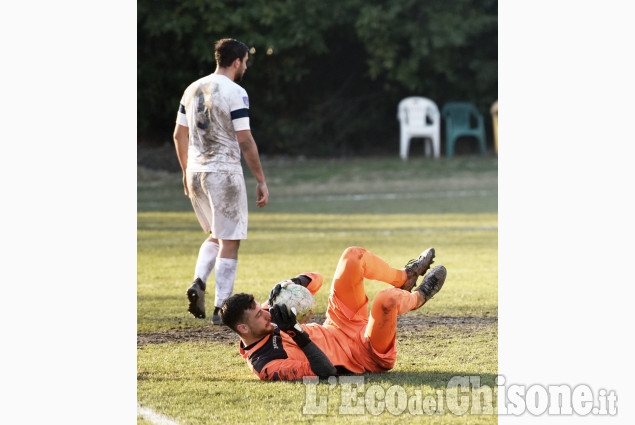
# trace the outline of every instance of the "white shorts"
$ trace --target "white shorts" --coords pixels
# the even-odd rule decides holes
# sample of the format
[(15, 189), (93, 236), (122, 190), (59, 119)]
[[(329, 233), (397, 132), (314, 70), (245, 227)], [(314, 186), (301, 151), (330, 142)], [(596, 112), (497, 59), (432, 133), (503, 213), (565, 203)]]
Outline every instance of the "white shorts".
[(230, 240), (241, 240), (247, 238), (247, 228), (248, 218), (247, 197), (243, 174), (237, 174), (206, 172), (187, 172), (187, 182), (190, 199), (199, 222), (205, 232), (210, 233), (215, 239)]

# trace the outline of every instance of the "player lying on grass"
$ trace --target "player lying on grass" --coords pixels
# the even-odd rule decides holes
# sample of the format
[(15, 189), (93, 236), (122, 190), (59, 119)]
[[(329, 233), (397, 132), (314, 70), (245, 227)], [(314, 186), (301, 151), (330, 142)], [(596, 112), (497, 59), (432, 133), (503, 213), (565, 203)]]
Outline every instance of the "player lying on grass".
[[(393, 268), (375, 254), (360, 247), (349, 247), (344, 252), (339, 261), (331, 288), (325, 322), (321, 325), (316, 323), (298, 325), (294, 314), (288, 312), (285, 306), (276, 305), (269, 309), (280, 290), (280, 283), (271, 292), (269, 301), (262, 305), (256, 302), (253, 295), (242, 293), (233, 295), (225, 300), (220, 311), (222, 321), (240, 336), (240, 353), (260, 380), (296, 380), (306, 376), (318, 376), (323, 377), (347, 373), (382, 372), (390, 370), (394, 366), (397, 352), (395, 345), (397, 316), (411, 310), (418, 309), (441, 289), (446, 277), (446, 268), (438, 265), (428, 273), (414, 292), (410, 292), (416, 284), (418, 278), (426, 273), (433, 261), (435, 254), (434, 248), (428, 249), (402, 269)], [(319, 273), (304, 273), (291, 280), (306, 287), (313, 295), (321, 288), (323, 277)], [(393, 286), (378, 292), (372, 303), (369, 317), (367, 305), (369, 300), (364, 291), (364, 278), (385, 282)]]

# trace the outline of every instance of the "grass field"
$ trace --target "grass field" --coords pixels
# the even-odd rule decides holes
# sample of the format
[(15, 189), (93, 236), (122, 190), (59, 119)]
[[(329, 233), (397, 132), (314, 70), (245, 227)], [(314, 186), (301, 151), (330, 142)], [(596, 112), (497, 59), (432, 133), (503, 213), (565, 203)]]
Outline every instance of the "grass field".
[[(443, 290), (422, 309), (400, 316), (397, 334), (398, 358), (393, 370), (385, 374), (363, 374), (365, 388), (378, 384), (384, 391), (398, 384), (410, 398), (434, 396), (456, 375), (479, 375), (482, 385), (493, 386), (497, 370), (497, 161), (493, 158), (461, 157), (435, 160), (416, 157), (404, 164), (398, 158), (372, 158), (340, 160), (263, 160), (271, 197), (269, 205), (262, 210), (255, 207), (254, 181), (246, 170), (250, 205), (249, 238), (241, 244), (235, 292), (249, 292), (264, 301), (274, 283), (305, 271), (316, 271), (325, 275), (325, 285), (316, 296), (318, 321), (323, 319), (332, 276), (341, 252), (348, 246), (363, 246), (398, 268), (430, 246), (436, 247), (436, 264), (446, 265), (449, 274)], [(363, 414), (339, 415), (346, 386), (323, 383), (317, 387), (317, 397), (328, 396), (327, 414), (303, 415), (310, 387), (301, 383), (259, 382), (238, 353), (238, 339), (225, 328), (214, 327), (206, 320), (193, 319), (188, 313), (184, 293), (191, 280), (198, 250), (205, 237), (182, 190), (180, 175), (142, 169), (138, 170), (138, 403), (183, 424), (236, 423), (341, 423), (401, 423), (413, 420), (422, 423), (497, 423), (494, 415), (454, 415), (451, 408), (457, 400), (446, 399), (443, 414), (421, 415), (420, 409), (389, 409), (388, 397), (383, 412), (366, 408)], [(366, 288), (370, 299), (386, 284), (368, 281)], [(213, 299), (213, 276), (208, 287), (208, 299)]]

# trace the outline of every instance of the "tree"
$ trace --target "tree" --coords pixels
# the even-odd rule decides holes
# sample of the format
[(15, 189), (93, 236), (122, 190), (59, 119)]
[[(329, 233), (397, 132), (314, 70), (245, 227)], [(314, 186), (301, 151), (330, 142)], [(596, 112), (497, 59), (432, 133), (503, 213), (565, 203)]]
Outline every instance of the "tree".
[(425, 95), (441, 105), (448, 100), (467, 100), (475, 103), (485, 112), (497, 95), (497, 2), (492, 0), (427, 0), (349, 0), (274, 0), (226, 1), (183, 0), (178, 2), (141, 0), (138, 5), (138, 140), (142, 143), (162, 143), (170, 140), (180, 96), (187, 84), (215, 70), (213, 44), (217, 39), (228, 37), (239, 39), (254, 48), (243, 84), (250, 96), (252, 128), (262, 153), (276, 154), (339, 155), (394, 151), (398, 138), (396, 107), (401, 98), (410, 95)]

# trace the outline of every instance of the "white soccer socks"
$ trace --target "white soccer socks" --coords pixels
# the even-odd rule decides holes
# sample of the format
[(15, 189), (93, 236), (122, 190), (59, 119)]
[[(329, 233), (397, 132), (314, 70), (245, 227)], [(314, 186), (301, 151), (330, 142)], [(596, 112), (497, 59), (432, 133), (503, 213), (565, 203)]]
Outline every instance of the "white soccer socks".
[(225, 299), (232, 295), (237, 271), (237, 266), (238, 260), (234, 259), (222, 258), (216, 258), (216, 265), (215, 280), (216, 284), (215, 303), (215, 307), (220, 307)]
[(199, 278), (206, 283), (211, 273), (214, 268), (219, 250), (219, 244), (206, 240), (201, 246), (195, 268), (195, 274), (194, 278)]

